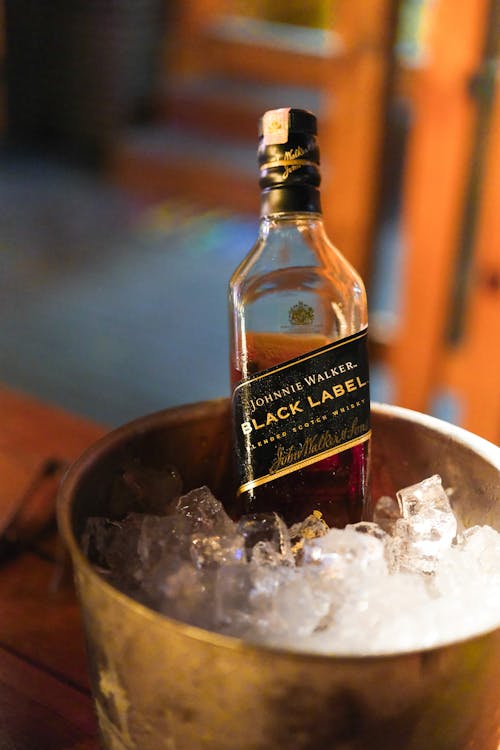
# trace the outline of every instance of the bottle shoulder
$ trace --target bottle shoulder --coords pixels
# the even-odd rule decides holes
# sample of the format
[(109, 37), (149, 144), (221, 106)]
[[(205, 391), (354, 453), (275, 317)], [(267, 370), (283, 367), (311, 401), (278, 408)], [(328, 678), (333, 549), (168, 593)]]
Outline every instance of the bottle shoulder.
[(302, 265), (324, 267), (334, 266), (340, 270), (344, 269), (348, 272), (356, 274), (355, 270), (338, 248), (334, 245), (325, 232), (322, 221), (289, 220), (291, 221), (267, 222), (261, 223), (258, 236), (254, 244), (233, 274), (234, 277), (243, 272), (258, 272), (262, 269)]
[(336, 284), (344, 282), (357, 285), (364, 294), (364, 287), (362, 279), (350, 263), (328, 238), (323, 228), (322, 222), (291, 221), (287, 222), (276, 222), (276, 226), (262, 228), (255, 243), (233, 274), (230, 281), (231, 285), (255, 284), (259, 276), (265, 277), (271, 272), (286, 271), (290, 269), (307, 269), (307, 274), (316, 273), (333, 278)]

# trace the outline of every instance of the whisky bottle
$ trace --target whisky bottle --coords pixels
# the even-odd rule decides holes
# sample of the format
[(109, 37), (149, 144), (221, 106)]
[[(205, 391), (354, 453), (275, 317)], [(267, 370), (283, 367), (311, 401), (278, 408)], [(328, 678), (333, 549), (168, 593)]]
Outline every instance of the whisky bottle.
[(318, 510), (329, 525), (340, 527), (368, 516), (370, 451), (370, 404), (367, 347), (367, 307), (365, 289), (358, 274), (329, 240), (325, 232), (320, 203), (320, 166), (316, 116), (307, 110), (285, 108), (267, 111), (259, 121), (258, 163), (260, 172), (261, 216), (257, 242), (231, 277), (229, 287), (232, 402), (237, 481), (234, 514), (276, 511), (290, 524), (301, 520)]

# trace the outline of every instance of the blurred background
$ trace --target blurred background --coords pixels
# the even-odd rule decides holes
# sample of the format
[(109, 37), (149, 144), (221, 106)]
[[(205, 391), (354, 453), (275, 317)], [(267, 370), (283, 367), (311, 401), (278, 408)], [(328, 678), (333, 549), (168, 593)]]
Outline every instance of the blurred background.
[(308, 107), (318, 114), (321, 139), (324, 213), (330, 237), (363, 276), (370, 299), (370, 347), (373, 398), (435, 414), (500, 443), (500, 92), (498, 71), (500, 0), (69, 0), (0, 0), (0, 382), (112, 426), (156, 409), (229, 394), (226, 289), (230, 273), (252, 245), (257, 230), (259, 201), (256, 164), (256, 122), (266, 109), (284, 106)]

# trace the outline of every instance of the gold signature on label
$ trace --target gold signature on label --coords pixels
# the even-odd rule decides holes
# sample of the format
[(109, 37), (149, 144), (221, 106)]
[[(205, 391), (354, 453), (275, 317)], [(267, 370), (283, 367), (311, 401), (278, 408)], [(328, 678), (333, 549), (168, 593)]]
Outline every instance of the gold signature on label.
[(317, 162), (302, 158), (308, 154), (312, 149), (309, 145), (306, 149), (298, 145), (297, 147), (287, 150), (282, 154), (278, 154), (268, 162), (261, 165), (260, 170), (273, 169), (279, 167), (283, 167), (283, 179), (287, 179), (290, 174), (303, 166), (309, 166), (317, 169)]

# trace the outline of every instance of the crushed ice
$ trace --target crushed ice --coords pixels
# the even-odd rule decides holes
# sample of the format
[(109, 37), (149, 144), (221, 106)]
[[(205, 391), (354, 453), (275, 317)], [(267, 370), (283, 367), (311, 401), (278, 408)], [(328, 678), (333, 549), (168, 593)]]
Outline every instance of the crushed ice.
[(161, 503), (155, 499), (151, 513), (145, 513), (142, 497), (139, 509), (120, 520), (90, 518), (81, 541), (85, 552), (103, 576), (126, 593), (162, 613), (199, 626), (260, 643), (304, 651), (343, 654), (391, 653), (434, 646), (477, 634), (500, 625), (500, 534), (489, 526), (474, 526), (458, 534), (456, 519), (439, 475), (397, 492), (397, 499), (382, 497), (376, 505), (373, 521), (329, 529), (318, 511), (290, 529), (276, 513), (246, 516), (234, 523), (206, 486), (182, 495), (177, 478), (172, 471), (167, 482), (149, 474), (148, 483), (168, 492)]

